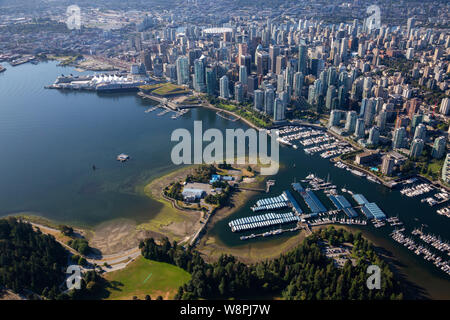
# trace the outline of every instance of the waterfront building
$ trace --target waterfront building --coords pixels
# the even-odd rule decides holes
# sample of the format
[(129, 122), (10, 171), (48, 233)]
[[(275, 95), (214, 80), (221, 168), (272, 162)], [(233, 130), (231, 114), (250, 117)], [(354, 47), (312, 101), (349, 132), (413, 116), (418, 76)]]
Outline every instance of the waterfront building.
[(237, 82), (234, 87), (235, 99), (238, 103), (243, 103), (244, 99), (244, 89), (242, 83), (238, 82)]
[(230, 95), (229, 90), (229, 83), (228, 78), (225, 74), (224, 76), (220, 78), (220, 97), (224, 99), (229, 99)]
[(188, 58), (184, 56), (180, 56), (176, 61), (177, 73), (177, 81), (178, 85), (184, 85), (189, 84), (189, 69)]
[(395, 162), (395, 159), (389, 155), (387, 155), (383, 157), (383, 158), (381, 170), (382, 173), (387, 176), (391, 176), (392, 174)]
[(265, 91), (265, 95), (264, 100), (265, 104), (264, 111), (266, 114), (271, 115), (273, 114), (274, 104), (275, 97), (275, 93), (273, 88), (267, 88)]
[(445, 152), (446, 146), (446, 137), (444, 136), (439, 136), (441, 137), (436, 138), (433, 145), (432, 152), (431, 154), (433, 158), (439, 159), (442, 158)]
[(274, 121), (280, 121), (285, 120), (285, 105), (281, 99), (277, 98), (276, 98), (274, 102), (274, 108), (273, 117)]
[(258, 89), (254, 91), (254, 109), (258, 110), (259, 111), (263, 111), (264, 109), (264, 93), (263, 91)]
[(332, 110), (330, 114), (329, 123), (328, 122), (328, 127), (337, 126), (339, 125), (341, 117), (342, 111), (340, 110)]

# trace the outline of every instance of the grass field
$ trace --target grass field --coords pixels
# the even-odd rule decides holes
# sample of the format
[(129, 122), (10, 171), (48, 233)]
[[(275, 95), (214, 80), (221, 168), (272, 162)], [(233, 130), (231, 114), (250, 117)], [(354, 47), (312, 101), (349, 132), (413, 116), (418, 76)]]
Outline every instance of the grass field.
[(134, 295), (140, 299), (144, 299), (147, 294), (151, 296), (152, 299), (156, 299), (157, 296), (161, 296), (165, 299), (173, 299), (179, 287), (189, 281), (191, 277), (189, 273), (175, 266), (165, 263), (148, 260), (141, 256), (131, 263), (124, 269), (116, 271), (106, 274), (105, 278), (110, 282), (110, 286), (106, 290), (110, 293), (107, 299), (114, 300), (121, 300), (132, 299)]
[(180, 86), (170, 83), (158, 83), (160, 84), (148, 85), (144, 85), (140, 87), (142, 90), (147, 91), (151, 91), (152, 94), (155, 94), (161, 96), (169, 95), (178, 94), (188, 93), (188, 90)]

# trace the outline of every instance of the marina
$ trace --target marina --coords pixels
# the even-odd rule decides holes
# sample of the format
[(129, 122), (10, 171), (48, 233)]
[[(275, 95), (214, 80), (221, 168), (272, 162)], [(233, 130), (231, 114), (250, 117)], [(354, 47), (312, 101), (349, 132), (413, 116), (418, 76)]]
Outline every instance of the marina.
[(279, 142), (289, 146), (298, 146), (293, 142), (297, 142), (303, 146), (306, 154), (312, 155), (319, 152), (321, 157), (326, 159), (354, 151), (355, 149), (348, 143), (338, 139), (324, 131), (307, 127), (300, 127), (288, 126), (278, 130), (279, 136)]
[(441, 209), (436, 210), (439, 215), (446, 216), (448, 218), (450, 218), (450, 207), (445, 207)]
[(411, 187), (407, 188), (403, 188), (400, 192), (402, 195), (406, 195), (408, 197), (414, 197), (425, 194), (430, 192), (434, 189), (432, 185), (428, 183), (421, 183), (421, 184)]
[(422, 256), (424, 260), (432, 262), (434, 266), (440, 269), (444, 272), (450, 275), (450, 261), (445, 261), (441, 256), (437, 255), (431, 251), (431, 249), (418, 244), (410, 237), (405, 236), (402, 232), (397, 230), (391, 233), (392, 239), (405, 247), (412, 252), (418, 256)]

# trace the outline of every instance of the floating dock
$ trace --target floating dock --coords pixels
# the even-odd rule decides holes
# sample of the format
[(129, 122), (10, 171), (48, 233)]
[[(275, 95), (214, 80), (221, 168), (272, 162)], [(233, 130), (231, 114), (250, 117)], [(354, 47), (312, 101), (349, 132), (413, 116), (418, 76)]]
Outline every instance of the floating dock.
[(232, 232), (242, 231), (272, 226), (275, 225), (290, 223), (299, 221), (299, 217), (292, 212), (279, 214), (271, 213), (241, 218), (231, 221), (229, 224)]

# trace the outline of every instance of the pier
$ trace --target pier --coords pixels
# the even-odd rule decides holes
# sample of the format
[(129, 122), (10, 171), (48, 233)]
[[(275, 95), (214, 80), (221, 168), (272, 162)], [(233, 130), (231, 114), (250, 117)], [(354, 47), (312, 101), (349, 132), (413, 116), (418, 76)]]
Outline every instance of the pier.
[(287, 232), (294, 232), (303, 229), (303, 227), (299, 225), (295, 226), (297, 227), (286, 229), (278, 229), (262, 233), (257, 234), (253, 234), (246, 236), (242, 236), (241, 235), (240, 240), (246, 240), (255, 238), (260, 237), (266, 237), (274, 235), (278, 235)]
[(267, 194), (270, 190), (270, 187), (275, 185), (275, 180), (268, 180), (266, 183), (266, 192)]

